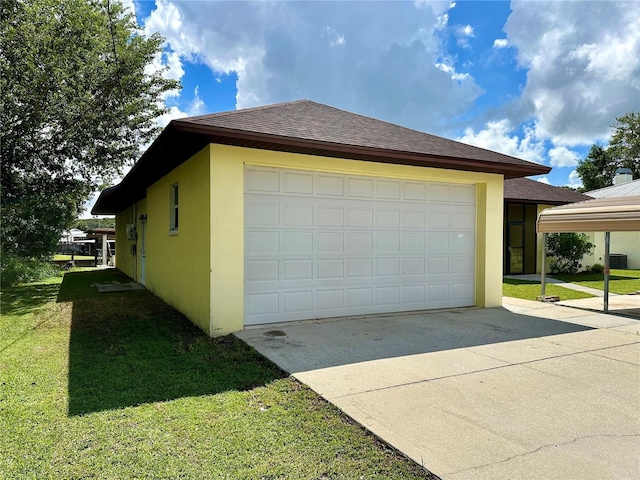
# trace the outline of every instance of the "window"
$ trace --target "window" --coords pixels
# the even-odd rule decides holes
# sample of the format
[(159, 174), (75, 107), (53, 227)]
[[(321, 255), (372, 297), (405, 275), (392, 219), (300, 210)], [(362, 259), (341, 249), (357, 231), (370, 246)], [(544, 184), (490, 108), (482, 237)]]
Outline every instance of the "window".
[(171, 185), (170, 194), (170, 233), (177, 233), (179, 224), (179, 209), (178, 184)]

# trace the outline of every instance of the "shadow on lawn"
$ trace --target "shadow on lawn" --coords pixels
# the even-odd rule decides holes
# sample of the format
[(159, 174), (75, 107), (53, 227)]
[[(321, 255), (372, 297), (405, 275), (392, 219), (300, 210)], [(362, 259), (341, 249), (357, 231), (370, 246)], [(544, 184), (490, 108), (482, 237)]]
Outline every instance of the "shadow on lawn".
[(97, 294), (90, 283), (119, 280), (120, 271), (67, 273), (60, 289), (59, 301), (72, 301), (72, 317), (69, 352), (69, 416), (191, 396), (209, 395), (232, 390), (248, 390), (286, 376), (280, 369), (233, 336), (211, 339), (181, 314), (147, 291)]
[(18, 287), (13, 287), (3, 288), (2, 293), (2, 314), (9, 316), (26, 314), (42, 306), (55, 299), (59, 288), (59, 284), (45, 284), (40, 283), (36, 284), (22, 285)]

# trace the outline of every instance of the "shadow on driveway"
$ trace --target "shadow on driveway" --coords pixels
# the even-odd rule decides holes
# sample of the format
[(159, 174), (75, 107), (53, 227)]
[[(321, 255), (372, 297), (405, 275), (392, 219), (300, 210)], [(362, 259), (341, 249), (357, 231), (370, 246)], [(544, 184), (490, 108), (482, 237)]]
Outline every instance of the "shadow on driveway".
[(60, 302), (71, 302), (72, 313), (69, 349), (69, 371), (68, 388), (70, 416), (192, 396), (209, 395), (232, 390), (248, 390), (286, 376), (281, 370), (233, 336), (211, 339), (181, 314), (147, 291), (140, 291), (98, 294), (91, 283), (126, 279), (117, 270), (72, 273), (65, 275), (58, 298)]
[(590, 330), (590, 327), (513, 313), (501, 307), (488, 309), (472, 308), (362, 317), (270, 326), (236, 332), (237, 336), (288, 372), (293, 373), (367, 361), (448, 350)]

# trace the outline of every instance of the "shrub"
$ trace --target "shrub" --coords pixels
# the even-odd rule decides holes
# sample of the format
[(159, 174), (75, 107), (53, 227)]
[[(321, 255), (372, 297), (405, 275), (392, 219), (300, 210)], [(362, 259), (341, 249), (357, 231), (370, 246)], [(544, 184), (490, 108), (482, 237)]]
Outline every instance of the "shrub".
[(23, 258), (12, 255), (3, 254), (0, 260), (0, 283), (3, 287), (43, 280), (60, 274), (60, 268), (42, 260), (27, 258)]
[(592, 265), (590, 269), (590, 272), (596, 274), (600, 274), (604, 272), (604, 266), (601, 264), (595, 263), (597, 264)]
[(564, 273), (565, 274), (574, 274), (578, 272), (582, 266), (580, 262), (583, 256), (591, 252), (594, 246), (589, 240), (589, 237), (583, 233), (554, 233), (547, 236), (547, 257), (556, 257), (550, 264), (550, 270), (552, 274)]

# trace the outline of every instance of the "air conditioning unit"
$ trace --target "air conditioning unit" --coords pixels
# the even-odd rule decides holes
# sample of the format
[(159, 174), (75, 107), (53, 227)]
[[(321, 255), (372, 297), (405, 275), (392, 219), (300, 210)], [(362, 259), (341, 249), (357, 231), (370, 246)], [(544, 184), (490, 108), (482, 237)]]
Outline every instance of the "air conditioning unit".
[(126, 234), (127, 240), (134, 240), (134, 242), (137, 238), (137, 235), (136, 228), (135, 224), (127, 224), (126, 227)]

